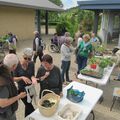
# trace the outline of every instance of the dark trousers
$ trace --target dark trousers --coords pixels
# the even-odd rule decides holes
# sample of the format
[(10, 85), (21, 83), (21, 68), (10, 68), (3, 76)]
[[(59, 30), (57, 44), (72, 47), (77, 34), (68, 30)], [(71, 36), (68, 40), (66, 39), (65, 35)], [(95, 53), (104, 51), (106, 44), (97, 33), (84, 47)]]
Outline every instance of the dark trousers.
[(66, 81), (69, 81), (69, 75), (70, 63), (72, 62), (68, 61), (62, 61), (61, 69), (62, 69), (61, 75), (63, 83), (64, 81), (64, 74), (66, 74)]
[(78, 55), (77, 54), (77, 59), (78, 69), (77, 74), (81, 73), (80, 72), (80, 70), (84, 69), (86, 67), (87, 63), (87, 57), (82, 56)]
[(27, 101), (27, 97), (21, 99), (25, 106), (25, 117), (30, 114), (35, 110), (32, 104), (33, 103), (28, 103)]
[(42, 63), (42, 60), (43, 52), (39, 53), (34, 54), (33, 60), (35, 64), (36, 62), (36, 60), (39, 55), (39, 59)]
[(16, 54), (16, 50), (9, 50), (10, 55), (11, 53)]

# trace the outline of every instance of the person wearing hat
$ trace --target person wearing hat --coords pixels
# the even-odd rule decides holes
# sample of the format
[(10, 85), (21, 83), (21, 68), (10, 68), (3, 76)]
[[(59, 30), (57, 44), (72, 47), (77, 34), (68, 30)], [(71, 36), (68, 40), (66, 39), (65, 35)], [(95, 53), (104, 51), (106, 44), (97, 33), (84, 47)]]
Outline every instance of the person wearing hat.
[[(18, 107), (18, 102), (16, 102), (20, 99), (25, 97), (26, 95), (26, 93), (24, 92), (19, 93), (18, 95), (17, 90), (17, 89), (14, 83), (13, 78), (11, 74), (12, 73), (10, 72), (15, 70), (18, 63), (18, 59), (16, 55), (14, 54), (10, 54), (6, 55), (4, 59), (0, 59), (1, 64), (0, 65), (0, 120), (16, 120), (16, 116), (15, 113)], [(7, 62), (7, 61), (9, 57), (9, 62)]]
[(42, 40), (38, 31), (34, 31), (35, 37), (33, 41), (33, 54), (34, 52), (33, 60), (35, 64), (36, 62), (36, 60), (39, 55), (39, 60), (41, 61), (42, 60), (43, 52)]
[[(32, 81), (36, 81), (38, 80), (34, 77), (35, 71), (34, 63), (35, 62), (31, 61), (33, 53), (33, 50), (30, 48), (25, 48), (23, 52), (23, 56), (18, 65), (15, 71), (14, 72), (14, 77), (18, 78), (25, 77), (25, 78), (30, 80), (32, 82)], [(25, 106), (25, 117), (30, 114), (35, 110), (31, 102), (29, 104), (27, 101), (27, 97), (24, 98), (20, 100), (24, 101), (23, 102)], [(31, 83), (29, 84), (27, 84), (23, 81), (18, 81), (18, 86), (19, 92), (25, 91), (25, 87), (28, 86), (32, 85), (31, 84)], [(31, 98), (33, 97), (31, 96), (30, 96)]]
[[(69, 78), (69, 72), (71, 60), (71, 55), (72, 51), (71, 44), (72, 38), (71, 37), (67, 37), (65, 38), (65, 42), (66, 43), (62, 44), (61, 49), (61, 59), (62, 63), (61, 67), (62, 71), (61, 73), (62, 81), (65, 82), (65, 83), (67, 82), (71, 82), (71, 80)], [(64, 78), (64, 74), (66, 74), (66, 82), (65, 81)]]

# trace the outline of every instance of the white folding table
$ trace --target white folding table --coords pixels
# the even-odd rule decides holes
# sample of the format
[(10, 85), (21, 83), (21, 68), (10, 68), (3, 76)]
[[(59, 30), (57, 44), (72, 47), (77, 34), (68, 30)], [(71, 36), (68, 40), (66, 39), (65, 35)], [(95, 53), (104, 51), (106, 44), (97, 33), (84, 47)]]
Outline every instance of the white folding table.
[(115, 66), (115, 65), (114, 63), (112, 67), (108, 67), (104, 69), (103, 77), (100, 79), (88, 76), (84, 75), (81, 74), (81, 72), (78, 76), (78, 79), (81, 79), (87, 81), (93, 82), (99, 85), (106, 85), (114, 68)]
[[(101, 96), (102, 96), (103, 92), (103, 91), (97, 88), (92, 87), (81, 83), (75, 82), (71, 82), (70, 84), (63, 89), (63, 96), (60, 101), (60, 103), (58, 109), (56, 113), (64, 107), (64, 104), (65, 106), (68, 102), (69, 103), (73, 104), (72, 102), (70, 102), (66, 97), (68, 87), (69, 89), (73, 84), (73, 89), (77, 89), (81, 91), (84, 91), (85, 93), (85, 95), (83, 101), (79, 103), (74, 103), (75, 104), (77, 104), (82, 110), (83, 111), (81, 115), (80, 115), (78, 120), (85, 120), (91, 112)], [(36, 109), (35, 111), (25, 118), (25, 120), (31, 120), (33, 119), (29, 119), (30, 117), (34, 118), (34, 120), (56, 120), (56, 115), (50, 116), (52, 117), (46, 117), (42, 115), (39, 111), (39, 109)]]

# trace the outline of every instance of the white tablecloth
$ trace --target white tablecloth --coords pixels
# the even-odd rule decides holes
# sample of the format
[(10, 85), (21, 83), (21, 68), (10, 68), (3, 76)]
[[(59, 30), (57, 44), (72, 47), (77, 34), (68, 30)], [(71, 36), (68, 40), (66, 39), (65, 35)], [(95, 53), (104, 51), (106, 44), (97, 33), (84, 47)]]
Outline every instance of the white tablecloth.
[(78, 78), (86, 81), (90, 81), (100, 85), (106, 85), (107, 81), (108, 81), (113, 70), (115, 66), (115, 64), (112, 65), (114, 66), (105, 68), (103, 75), (104, 76), (100, 79), (99, 79), (92, 77), (80, 74), (79, 73)]
[[(73, 85), (74, 90), (75, 89), (79, 89), (77, 90), (83, 91), (85, 92), (85, 96), (82, 102), (78, 103), (74, 103), (76, 104), (81, 108), (83, 112), (82, 113), (79, 117), (79, 119), (77, 120), (85, 120), (93, 109), (96, 104), (101, 96), (102, 96), (103, 92), (102, 90), (96, 88), (83, 84), (77, 82), (73, 82), (71, 83), (63, 89), (63, 97), (61, 98), (59, 106), (57, 112), (61, 110), (64, 106), (65, 105), (68, 103), (70, 103), (74, 104), (71, 102), (66, 98), (67, 90), (69, 88)], [(29, 120), (29, 117), (33, 117), (36, 120), (56, 120), (56, 115), (54, 115), (51, 117), (45, 117), (42, 115), (41, 114), (37, 108), (34, 112), (27, 117), (26, 116), (26, 120)]]

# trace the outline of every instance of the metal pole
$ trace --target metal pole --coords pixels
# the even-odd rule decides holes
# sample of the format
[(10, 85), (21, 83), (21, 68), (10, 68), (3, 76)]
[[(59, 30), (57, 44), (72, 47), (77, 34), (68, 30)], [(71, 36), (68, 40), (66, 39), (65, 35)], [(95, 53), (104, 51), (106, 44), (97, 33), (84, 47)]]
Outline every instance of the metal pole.
[(40, 15), (40, 10), (36, 10), (36, 14), (37, 24), (37, 30), (41, 35), (41, 28)]
[(48, 11), (46, 11), (45, 18), (45, 33), (48, 34)]
[(94, 13), (94, 26), (93, 31), (96, 35), (98, 30), (98, 25), (99, 13), (100, 12), (96, 11)]

